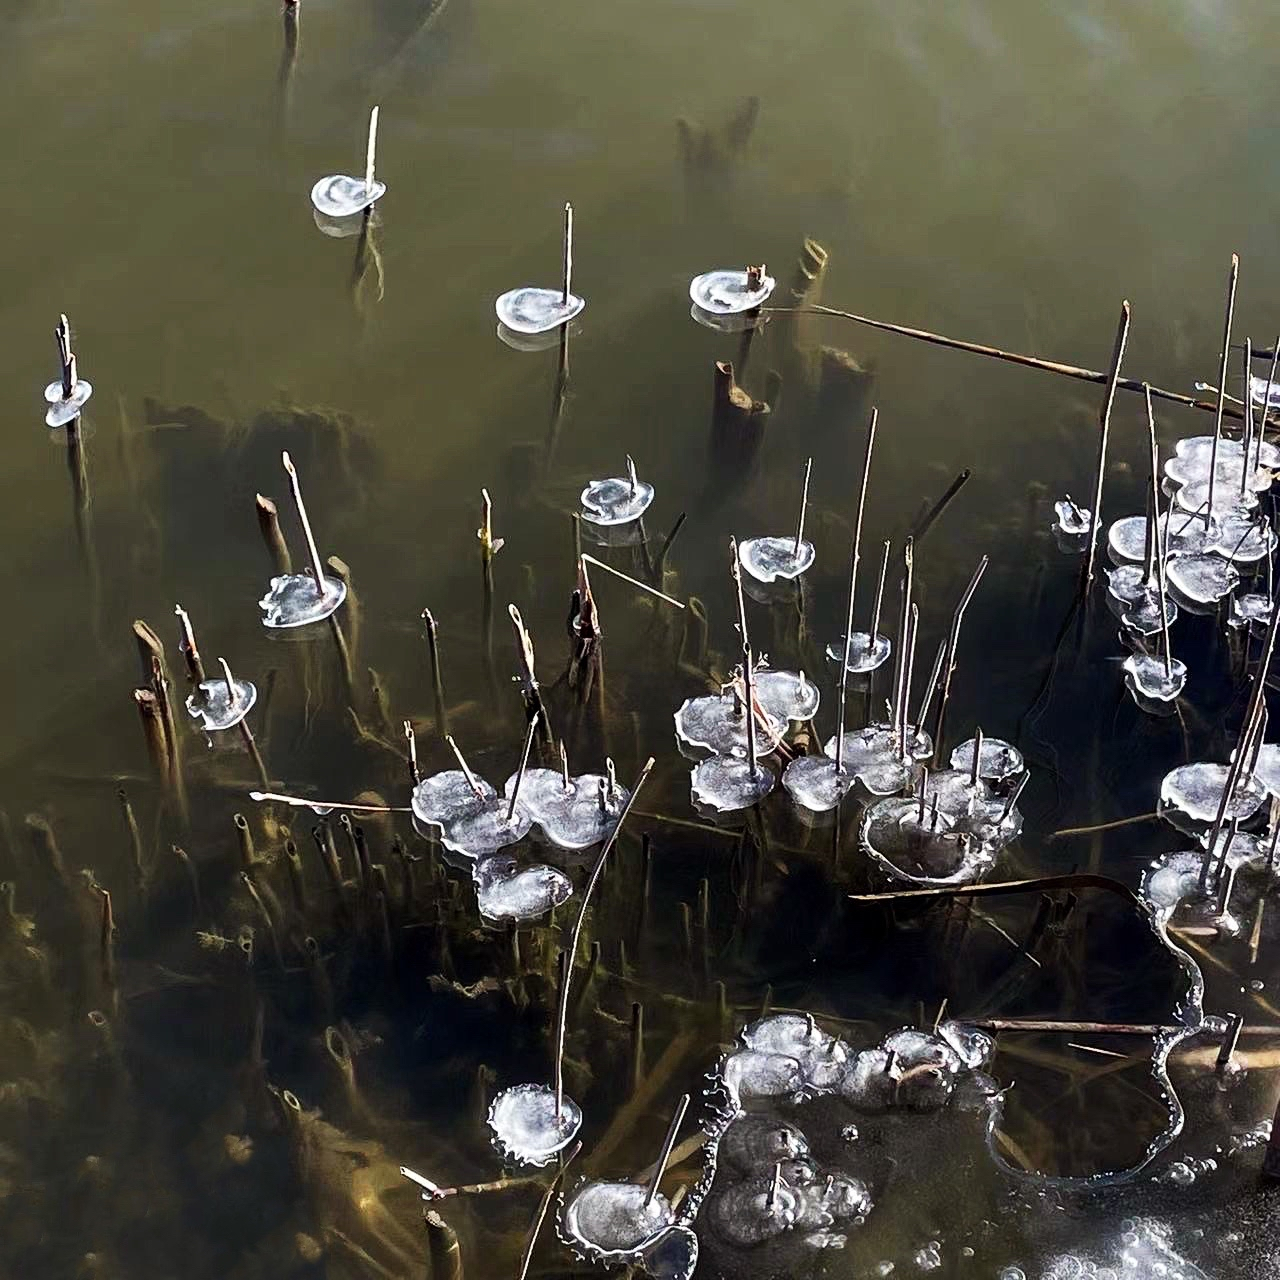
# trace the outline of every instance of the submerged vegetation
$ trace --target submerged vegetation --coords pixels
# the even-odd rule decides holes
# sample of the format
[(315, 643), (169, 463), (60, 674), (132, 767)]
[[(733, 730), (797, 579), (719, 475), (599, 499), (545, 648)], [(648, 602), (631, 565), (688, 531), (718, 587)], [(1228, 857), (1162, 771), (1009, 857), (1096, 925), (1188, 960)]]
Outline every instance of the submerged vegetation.
[[(1234, 339), (1239, 263), (1233, 258), (1215, 380), (1186, 395), (1129, 375), (1130, 305), (1123, 303), (1106, 369), (1083, 369), (826, 306), (828, 250), (806, 238), (790, 271), (717, 265), (669, 288), (669, 316), (708, 344), (701, 438), (668, 457), (640, 413), (599, 433), (590, 466), (564, 460), (582, 334), (605, 309), (574, 292), (574, 207), (565, 203), (558, 286), (494, 285), (495, 367), (522, 363), (551, 377), (533, 432), (498, 456), (464, 528), (428, 507), (429, 541), (415, 546), (379, 468), (378, 424), (327, 406), (280, 403), (244, 414), (147, 397), (135, 424), (111, 375), (61, 316), (44, 420), (65, 449), (85, 592), (68, 662), (127, 649), (130, 672), (103, 658), (116, 712), (99, 735), (121, 763), (83, 771), (70, 759), (0, 819), (0, 1277), (190, 1276), (192, 1280), (530, 1280), (534, 1277), (998, 1276), (1002, 1280), (1261, 1278), (1280, 1270), (1277, 973), (1280, 743), (1269, 741), (1280, 614), (1275, 578), (1280, 353)], [(866, 355), (831, 344), (864, 330), (1070, 381), (1089, 396), (1088, 464), (1059, 476), (1022, 459), (973, 457), (978, 486), (914, 453)], [(374, 106), (363, 178), (335, 173), (311, 189), (317, 228), (354, 244), (350, 303), (362, 321), (385, 293)], [(754, 96), (713, 124), (677, 124), (687, 199), (725, 203), (760, 117)], [(156, 565), (181, 565), (184, 604), (101, 636), (113, 582), (152, 602)], [(332, 552), (358, 526), (381, 558), (428, 565), (429, 600), (386, 594), (378, 567)], [(94, 499), (89, 411), (120, 403), (113, 448), (128, 490)], [(375, 79), (386, 88), (445, 5), (419, 7)], [(279, 89), (287, 100), (298, 51), (298, 10), (287, 6)], [(256, 558), (223, 558), (245, 536)]]

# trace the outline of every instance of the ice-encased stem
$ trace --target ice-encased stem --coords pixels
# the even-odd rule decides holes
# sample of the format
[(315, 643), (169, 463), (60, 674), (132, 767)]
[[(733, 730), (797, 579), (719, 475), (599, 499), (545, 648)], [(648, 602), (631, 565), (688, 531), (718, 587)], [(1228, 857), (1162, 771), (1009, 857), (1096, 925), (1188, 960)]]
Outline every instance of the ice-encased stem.
[(1239, 498), (1243, 503), (1251, 477), (1249, 463), (1252, 442), (1254, 419), (1251, 364), (1252, 360), (1252, 347), (1251, 338), (1246, 336), (1243, 349), (1244, 375), (1242, 404), (1244, 415), (1242, 434), (1242, 470)]
[(563, 238), (562, 245), (562, 303), (567, 305), (570, 295), (572, 279), (573, 243), (573, 210), (570, 202), (566, 202), (564, 208)]
[(636, 468), (632, 455), (628, 454), (625, 457), (630, 494), (634, 496), (638, 487), (638, 477)]
[(1166, 679), (1171, 679), (1172, 673), (1171, 645), (1167, 606), (1166, 565), (1168, 520), (1166, 523), (1166, 536), (1163, 540), (1159, 534), (1159, 457), (1153, 407), (1149, 384), (1144, 383), (1144, 394), (1147, 414), (1151, 462), (1151, 497), (1153, 505), (1154, 519), (1155, 562), (1163, 642)]
[[(1280, 335), (1277, 335), (1272, 352), (1272, 358), (1262, 412), (1257, 431), (1254, 470), (1260, 466), (1261, 447), (1265, 436), (1265, 430), (1270, 407), (1272, 391), (1276, 381), (1277, 366), (1280, 361)], [(1248, 385), (1248, 394), (1251, 399), (1252, 393), (1251, 381)]]
[(54, 331), (59, 353), (60, 374), (63, 398), (68, 399), (72, 395), (77, 379), (76, 357), (73, 352), (68, 317), (61, 313), (59, 323)]
[(803, 538), (804, 527), (807, 507), (809, 487), (812, 465), (812, 457), (809, 457), (806, 464), (802, 489), (802, 496), (793, 550), (793, 559), (798, 559)]
[(771, 1213), (776, 1207), (782, 1179), (782, 1161), (775, 1162), (775, 1163), (765, 1205)]
[[(847, 601), (844, 654), (838, 685), (837, 731), (835, 764), (837, 787), (842, 773), (849, 659), (851, 652), (857, 572), (860, 558), (860, 549), (870, 468), (878, 418), (878, 409), (873, 406), (869, 421), (852, 543)], [(877, 617), (889, 552), (889, 544), (886, 540), (884, 558), (877, 598)], [(870, 641), (871, 648), (875, 643), (876, 629), (873, 623)]]
[[(1231, 332), (1239, 270), (1239, 256), (1233, 253), (1229, 275), (1216, 403), (1214, 432), (1211, 450), (1205, 519), (1205, 525), (1207, 529), (1212, 518), (1216, 478), (1216, 465), (1219, 443), (1221, 436)], [(1246, 386), (1244, 412), (1250, 412), (1251, 390)]]
[(228, 706), (231, 713), (235, 712), (238, 702), (238, 693), (232, 672), (225, 658), (219, 656), (218, 660), (223, 672), (228, 691)]
[(973, 757), (970, 780), (971, 787), (976, 788), (979, 781), (981, 756), (983, 741), (983, 733), (980, 725), (975, 731)]
[(519, 766), (508, 809), (506, 821), (509, 826), (513, 822), (520, 792), (525, 779), (532, 742), (540, 715), (536, 713), (529, 718)]
[(373, 191), (379, 109), (376, 104), (371, 108), (366, 153), (365, 180), (365, 191), (366, 197)]
[(690, 1102), (690, 1095), (686, 1092), (678, 1102), (667, 1131), (661, 1151), (648, 1187), (645, 1203), (646, 1208), (651, 1206), (658, 1192), (660, 1183), (670, 1159), (678, 1132)]
[(923, 690), (921, 707), (917, 717), (914, 722), (917, 728), (922, 730), (925, 725), (939, 681), (947, 642), (943, 641), (939, 644), (927, 686)]
[(654, 765), (654, 757), (649, 757), (641, 770), (617, 821), (600, 851), (581, 897), (578, 914), (567, 950), (568, 970), (562, 982), (556, 1035), (557, 1119), (560, 1115), (562, 1107), (562, 1070), (563, 1048), (568, 1009), (568, 999), (574, 960), (577, 954), (587, 908), (608, 856), (617, 841), (624, 825)]
[(756, 759), (756, 736), (753, 667), (753, 657), (750, 645), (744, 642), (743, 649), (743, 671), (746, 711), (746, 729), (749, 772), (753, 780), (758, 775), (758, 765)]
[(465, 778), (473, 793), (477, 799), (483, 800), (484, 795), (476, 777), (468, 765), (461, 751), (452, 735), (446, 733), (445, 741), (452, 751)]
[(965, 613), (989, 563), (989, 556), (983, 555), (954, 612), (948, 637), (942, 682), (942, 691), (935, 734), (935, 750), (934, 763), (936, 767), (941, 752), (946, 710), (952, 678), (956, 669), (956, 658), (960, 631)]
[(1114, 344), (1100, 420), (1099, 443), (1096, 470), (1093, 508), (1090, 526), (1089, 544), (1084, 581), (1086, 585), (1093, 581), (1098, 533), (1102, 522), (1101, 513), (1111, 413), (1114, 402), (1121, 364), (1127, 342), (1130, 320), (1130, 307), (1127, 300), (1122, 303), (1120, 319)]
[(567, 756), (567, 751), (562, 737), (559, 741), (559, 752), (561, 771), (563, 789), (567, 792), (572, 789), (572, 785), (569, 770)]
[[(902, 603), (899, 628), (898, 647), (894, 685), (894, 726), (903, 723), (903, 689), (906, 673), (907, 651), (910, 638), (911, 604), (913, 585), (913, 541), (909, 536), (904, 545), (904, 573), (901, 582)], [(899, 759), (903, 757), (905, 750), (905, 733), (899, 743)]]
[[(555, 1116), (558, 1123), (562, 1114), (564, 1093), (563, 1070), (564, 1045), (567, 1019), (564, 1015), (557, 1018), (554, 1063)], [(567, 1010), (567, 993), (573, 961), (573, 953), (568, 950), (561, 950), (558, 962), (559, 987), (561, 994), (561, 1011)]]
[(301, 492), (299, 478), (289, 454), (286, 450), (282, 455), (282, 464), (289, 477), (296, 510), (304, 533), (318, 594), (323, 596), (325, 576), (323, 563), (319, 554)]

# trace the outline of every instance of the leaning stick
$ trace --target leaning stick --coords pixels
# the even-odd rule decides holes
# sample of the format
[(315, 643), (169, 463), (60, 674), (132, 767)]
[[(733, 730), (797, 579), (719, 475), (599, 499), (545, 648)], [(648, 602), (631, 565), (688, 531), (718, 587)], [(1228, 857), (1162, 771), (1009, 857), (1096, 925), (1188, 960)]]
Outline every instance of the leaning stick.
[[(1097, 385), (1107, 385), (1111, 379), (1109, 373), (1005, 350), (987, 345), (954, 338), (928, 331), (878, 320), (847, 311), (816, 304), (796, 307), (762, 307), (762, 312), (773, 314), (812, 314), (844, 319), (871, 328), (900, 335), (945, 348), (983, 356)], [(1218, 406), (1214, 403), (1153, 386), (1151, 391), (1154, 398), (1208, 412), (1218, 412)], [(1116, 380), (1116, 388), (1140, 394), (1144, 385), (1140, 379), (1122, 378)], [(1242, 419), (1244, 414), (1233, 406), (1223, 411), (1226, 417)]]
[(1104, 403), (1100, 419), (1099, 443), (1092, 519), (1084, 582), (1088, 584), (1093, 581), (1098, 534), (1102, 521), (1102, 503), (1111, 412), (1113, 407), (1120, 366), (1127, 342), (1130, 319), (1130, 305), (1126, 300), (1122, 305), (1120, 319), (1113, 350)]

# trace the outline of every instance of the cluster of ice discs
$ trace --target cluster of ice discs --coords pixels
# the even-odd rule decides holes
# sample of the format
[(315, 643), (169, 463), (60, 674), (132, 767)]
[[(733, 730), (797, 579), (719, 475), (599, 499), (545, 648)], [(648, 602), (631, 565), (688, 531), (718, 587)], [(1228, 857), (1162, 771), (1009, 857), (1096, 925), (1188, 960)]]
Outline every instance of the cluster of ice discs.
[(848, 1231), (862, 1225), (874, 1207), (872, 1189), (863, 1179), (837, 1167), (825, 1168), (812, 1157), (808, 1139), (798, 1123), (779, 1118), (775, 1108), (822, 1098), (837, 1099), (864, 1116), (894, 1111), (934, 1112), (948, 1105), (964, 1089), (984, 1107), (999, 1099), (1000, 1089), (984, 1070), (994, 1049), (992, 1038), (973, 1028), (948, 1020), (931, 1033), (908, 1028), (887, 1034), (878, 1044), (861, 1048), (821, 1029), (812, 1016), (790, 1013), (767, 1016), (743, 1030), (738, 1046), (722, 1059), (712, 1078), (714, 1089), (728, 1099), (709, 1141), (708, 1166), (714, 1175), (701, 1213), (705, 1229), (733, 1248), (750, 1250), (789, 1236), (811, 1249), (842, 1247)]
[(451, 736), (447, 739), (460, 767), (427, 775), (415, 786), (410, 803), (416, 822), (438, 837), (445, 848), (471, 862), (481, 915), (494, 920), (529, 920), (543, 915), (572, 895), (571, 882), (561, 870), (541, 864), (521, 868), (512, 856), (499, 856), (500, 851), (519, 843), (534, 830), (549, 846), (574, 853), (602, 843), (614, 829), (631, 793), (617, 781), (611, 760), (606, 774), (570, 775), (562, 744), (560, 769), (527, 768), (527, 751), (533, 735), (531, 725), (520, 770), (506, 779), (502, 794), (470, 768)]
[[(1251, 404), (1240, 441), (1214, 435), (1182, 438), (1161, 469), (1148, 397), (1151, 479), (1147, 514), (1126, 516), (1109, 524), (1106, 547), (1115, 568), (1108, 570), (1108, 604), (1120, 621), (1131, 652), (1123, 664), (1127, 688), (1141, 708), (1158, 712), (1182, 693), (1188, 676), (1186, 665), (1171, 654), (1170, 630), (1181, 608), (1193, 613), (1213, 613), (1230, 596), (1229, 625), (1238, 628), (1261, 628), (1272, 611), (1271, 558), (1278, 540), (1259, 504), (1280, 469), (1280, 450), (1263, 439), (1262, 423), (1254, 429)], [(1092, 537), (1092, 517), (1069, 500), (1056, 504), (1058, 534), (1071, 536), (1077, 545)], [(1266, 568), (1264, 588), (1240, 591), (1245, 574)], [(1270, 384), (1254, 378), (1253, 405), (1270, 400)], [(1162, 512), (1161, 494), (1169, 501)]]
[[(735, 670), (723, 692), (686, 699), (674, 715), (676, 738), (683, 753), (699, 760), (692, 771), (691, 790), (695, 805), (715, 813), (734, 812), (762, 800), (775, 786), (776, 774), (761, 761), (776, 751), (792, 724), (810, 721), (817, 712), (820, 700), (819, 688), (801, 672), (756, 666), (747, 680), (746, 664)], [(748, 722), (748, 696), (754, 711), (753, 721)], [(754, 752), (754, 761), (748, 761), (748, 752)]]

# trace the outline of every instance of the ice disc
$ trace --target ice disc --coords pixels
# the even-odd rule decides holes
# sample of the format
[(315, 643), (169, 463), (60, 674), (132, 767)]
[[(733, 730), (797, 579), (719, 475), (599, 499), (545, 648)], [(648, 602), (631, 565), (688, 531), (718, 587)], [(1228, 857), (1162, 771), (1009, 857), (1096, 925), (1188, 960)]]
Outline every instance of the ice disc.
[(584, 517), (594, 524), (610, 526), (632, 523), (640, 518), (654, 500), (654, 487), (640, 480), (633, 486), (628, 477), (612, 477), (593, 481), (582, 490), (580, 501)]
[[(678, 740), (686, 746), (705, 750), (717, 755), (747, 755), (747, 726), (745, 710), (736, 709), (733, 693), (688, 698), (675, 713), (675, 729)], [(757, 714), (756, 729), (756, 753), (758, 757), (769, 754), (784, 731), (784, 725), (774, 721), (762, 724)]]
[(1147, 529), (1147, 521), (1145, 516), (1128, 516), (1120, 519), (1112, 523), (1108, 531), (1108, 548), (1112, 557), (1117, 563), (1143, 561), (1146, 555)]
[(927, 807), (922, 822), (917, 799), (889, 797), (874, 802), (865, 812), (860, 834), (861, 845), (891, 873), (917, 883), (952, 883), (965, 872), (967, 843), (952, 832), (953, 821), (940, 811), (935, 817)]
[(799, 577), (811, 567), (815, 559), (814, 545), (806, 540), (800, 540), (798, 549), (794, 537), (770, 537), (748, 538), (739, 545), (739, 560), (744, 570), (760, 582), (771, 583), (780, 578), (791, 580)]
[(271, 578), (269, 592), (258, 602), (264, 613), (264, 625), (271, 629), (287, 629), (305, 626), (328, 618), (343, 604), (347, 594), (346, 584), (339, 579), (325, 575), (322, 590), (318, 589), (314, 578), (307, 574), (292, 574)]
[(773, 277), (762, 275), (759, 287), (753, 290), (748, 287), (748, 273), (744, 270), (718, 269), (696, 276), (690, 283), (689, 294), (693, 303), (702, 310), (717, 315), (734, 314), (751, 310), (763, 304), (774, 290), (776, 283)]
[(653, 1280), (691, 1280), (697, 1268), (699, 1253), (698, 1237), (690, 1227), (682, 1224), (674, 1224), (653, 1235), (638, 1251), (641, 1270)]
[[(850, 674), (863, 674), (876, 670), (888, 660), (892, 651), (890, 638), (878, 633), (873, 640), (869, 633), (855, 631), (849, 643), (847, 667)], [(843, 635), (826, 647), (826, 658), (837, 665), (845, 658), (845, 638)]]
[(514, 858), (501, 854), (495, 854), (479, 859), (473, 871), (480, 914), (486, 919), (524, 921), (539, 918), (567, 900), (572, 895), (572, 884), (568, 877), (556, 869), (542, 864), (520, 868)]
[(1165, 623), (1171, 626), (1177, 620), (1178, 612), (1176, 604), (1165, 594), (1164, 607), (1162, 612), (1159, 590), (1147, 587), (1138, 598), (1125, 604), (1120, 611), (1120, 620), (1125, 627), (1141, 636), (1152, 636), (1162, 631)]
[(478, 796), (462, 770), (447, 770), (423, 778), (413, 792), (411, 802), (415, 817), (425, 824), (440, 827), (453, 822), (464, 815), (482, 807), (496, 795), (494, 788), (482, 779), (475, 779), (480, 792)]
[(801, 672), (780, 669), (764, 668), (754, 672), (753, 685), (757, 702), (766, 713), (782, 725), (792, 721), (802, 722), (812, 720), (819, 708), (820, 696), (817, 686)]
[(252, 682), (234, 679), (234, 697), (225, 679), (202, 680), (197, 690), (188, 696), (185, 704), (189, 714), (198, 721), (206, 732), (215, 732), (235, 727), (242, 721), (255, 704), (257, 696), (257, 688)]
[[(1196, 762), (1175, 768), (1163, 778), (1160, 789), (1160, 808), (1174, 808), (1199, 823), (1212, 823), (1216, 820), (1228, 774), (1228, 766), (1203, 762)], [(1225, 811), (1225, 820), (1239, 819), (1245, 821), (1256, 813), (1266, 798), (1263, 787), (1253, 779), (1244, 779)]]
[(1172, 658), (1168, 672), (1163, 658), (1142, 654), (1132, 654), (1124, 661), (1123, 668), (1135, 689), (1142, 697), (1163, 702), (1171, 701), (1180, 695), (1186, 683), (1187, 669), (1184, 662)]
[(1259, 749), (1252, 777), (1260, 785), (1273, 797), (1280, 797), (1280, 744), (1264, 744)]
[(1108, 593), (1117, 601), (1128, 604), (1139, 601), (1153, 588), (1158, 589), (1154, 583), (1147, 581), (1143, 567), (1137, 564), (1129, 563), (1106, 571), (1108, 582)]
[(532, 825), (532, 818), (518, 803), (509, 818), (510, 806), (508, 798), (495, 796), (483, 802), (467, 809), (442, 825), (441, 843), (447, 848), (465, 856), (474, 858), (495, 852), (518, 842), (527, 835)]
[(1229, 623), (1233, 627), (1257, 626), (1264, 627), (1268, 624), (1273, 608), (1273, 601), (1266, 595), (1259, 593), (1247, 593), (1231, 597)]
[[(1237, 480), (1235, 485), (1217, 483), (1214, 487), (1213, 502), (1213, 515), (1216, 520), (1242, 505), (1248, 508), (1257, 507), (1258, 494), (1247, 487), (1242, 497)], [(1174, 503), (1179, 512), (1189, 513), (1202, 511), (1207, 505), (1209, 496), (1208, 479), (1183, 486), (1174, 493)]]
[(386, 192), (385, 183), (375, 180), (371, 187), (366, 186), (364, 180), (346, 175), (331, 175), (322, 178), (315, 183), (311, 192), (311, 200), (316, 210), (329, 218), (343, 218), (358, 214), (381, 198)]
[[(998, 784), (1022, 773), (1025, 767), (1023, 757), (1016, 747), (1002, 739), (984, 737), (978, 760), (979, 778)], [(955, 748), (950, 757), (951, 768), (959, 772), (966, 772), (972, 769), (976, 740), (971, 738)]]
[(736, 1101), (758, 1098), (799, 1096), (803, 1082), (800, 1061), (787, 1055), (754, 1050), (743, 1048), (728, 1056), (723, 1063), (721, 1074), (724, 1084)]
[[(588, 848), (603, 841), (612, 830), (630, 794), (626, 788), (615, 783), (610, 791), (609, 779), (600, 774), (587, 774), (571, 777), (569, 789), (564, 788), (562, 775), (557, 771), (540, 769), (527, 771), (519, 803), (527, 807), (549, 842), (562, 849), (574, 851)], [(511, 775), (504, 786), (504, 794), (510, 797), (515, 783), (515, 775)]]
[(854, 777), (848, 766), (838, 777), (834, 759), (821, 755), (800, 756), (788, 763), (783, 773), (782, 782), (784, 788), (799, 807), (813, 813), (824, 813), (834, 810), (853, 785)]
[(540, 1167), (550, 1163), (558, 1153), (572, 1141), (581, 1127), (582, 1114), (578, 1106), (567, 1095), (563, 1097), (560, 1115), (556, 1113), (555, 1091), (548, 1086), (536, 1084), (520, 1084), (502, 1091), (492, 1101), (487, 1117), (494, 1144), (503, 1156), (518, 1163)]
[(61, 379), (51, 383), (45, 388), (45, 397), (50, 406), (47, 411), (45, 421), (51, 429), (65, 426), (77, 417), (93, 393), (92, 383), (83, 379), (78, 379), (73, 386), (70, 396), (64, 397)]
[(531, 334), (545, 333), (575, 318), (585, 308), (585, 300), (571, 293), (566, 302), (562, 290), (531, 287), (520, 287), (504, 293), (496, 299), (495, 308), (499, 321), (509, 329), (518, 333)]
[(1230, 564), (1217, 556), (1209, 554), (1180, 555), (1170, 560), (1167, 569), (1167, 581), (1185, 599), (1201, 604), (1217, 603), (1239, 584), (1240, 573)]
[(1065, 499), (1054, 502), (1055, 521), (1054, 530), (1070, 537), (1080, 537), (1088, 534), (1092, 526), (1092, 514), (1089, 509), (1081, 507)]
[(744, 757), (716, 755), (700, 762), (692, 771), (691, 790), (692, 798), (695, 803), (717, 812), (734, 812), (751, 807), (768, 795), (775, 785), (775, 776), (765, 765), (756, 762), (754, 773)]
[(777, 1162), (806, 1158), (809, 1153), (809, 1144), (804, 1132), (794, 1125), (772, 1116), (744, 1114), (733, 1121), (721, 1137), (717, 1153), (718, 1163), (741, 1174), (750, 1174), (772, 1166)]
[(1219, 517), (1218, 536), (1211, 549), (1229, 561), (1240, 563), (1254, 563), (1271, 554), (1277, 543), (1276, 535), (1264, 518), (1258, 514), (1235, 508)]
[(675, 1214), (667, 1198), (659, 1192), (648, 1204), (648, 1189), (644, 1184), (599, 1181), (586, 1183), (565, 1206), (563, 1221), (564, 1232), (573, 1243), (599, 1254), (630, 1252), (640, 1248), (652, 1237), (675, 1220)]
[[(1280, 409), (1280, 382), (1270, 385), (1269, 380), (1255, 375), (1250, 378), (1250, 389), (1252, 404), (1257, 407), (1266, 403), (1268, 410)], [(1263, 445), (1273, 451), (1271, 456), (1263, 464), (1274, 468), (1280, 465), (1280, 453), (1276, 453), (1273, 445)], [(1268, 391), (1271, 392), (1268, 400)]]
[(706, 1214), (711, 1229), (729, 1243), (740, 1248), (752, 1248), (789, 1230), (795, 1225), (799, 1208), (799, 1196), (784, 1181), (773, 1195), (766, 1179), (758, 1178), (729, 1186), (708, 1199)]
[[(898, 760), (898, 732), (894, 727), (878, 722), (844, 734), (844, 759), (848, 768), (851, 761), (864, 762)], [(908, 724), (905, 736), (906, 753), (909, 760), (926, 760), (933, 754), (933, 745), (930, 734)], [(823, 753), (834, 760), (836, 753), (836, 738), (834, 734), (823, 746)]]

